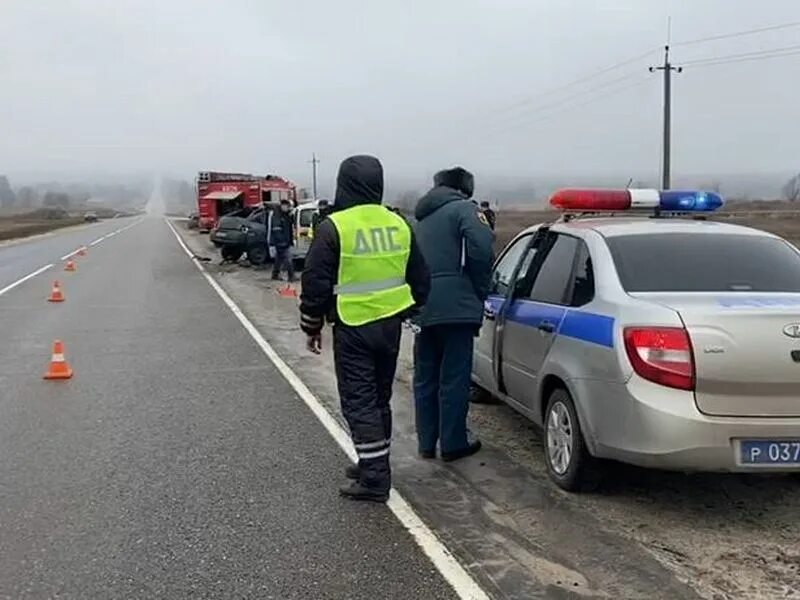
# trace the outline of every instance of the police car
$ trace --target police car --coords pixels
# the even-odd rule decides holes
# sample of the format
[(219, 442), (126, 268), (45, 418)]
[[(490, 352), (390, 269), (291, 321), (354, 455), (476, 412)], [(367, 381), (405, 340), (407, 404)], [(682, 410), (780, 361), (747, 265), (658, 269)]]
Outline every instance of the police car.
[[(724, 203), (718, 194), (692, 191), (624, 190), (560, 190), (551, 197), (551, 205), (565, 212), (556, 222), (527, 228), (508, 244), (494, 265), (490, 296), (485, 303), (485, 321), (475, 345), (473, 379), (477, 386), (500, 398), (543, 428), (545, 460), (551, 478), (565, 490), (580, 490), (598, 476), (598, 459), (613, 459), (642, 466), (682, 470), (719, 471), (800, 471), (800, 251), (778, 236), (749, 228), (708, 220), (704, 217)], [(611, 211), (613, 216), (580, 216)]]

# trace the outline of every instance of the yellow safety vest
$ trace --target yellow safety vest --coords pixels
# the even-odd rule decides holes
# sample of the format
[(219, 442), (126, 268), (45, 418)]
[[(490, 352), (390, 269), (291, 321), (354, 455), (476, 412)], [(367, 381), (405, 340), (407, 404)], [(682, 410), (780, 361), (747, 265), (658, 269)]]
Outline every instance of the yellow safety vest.
[(410, 287), (406, 282), (406, 270), (411, 248), (411, 229), (404, 219), (378, 204), (360, 205), (334, 213), (329, 216), (338, 233), (340, 250), (338, 281), (334, 291), (337, 296), (337, 313), (341, 322), (350, 326), (359, 326), (398, 314), (411, 307), (414, 303)]

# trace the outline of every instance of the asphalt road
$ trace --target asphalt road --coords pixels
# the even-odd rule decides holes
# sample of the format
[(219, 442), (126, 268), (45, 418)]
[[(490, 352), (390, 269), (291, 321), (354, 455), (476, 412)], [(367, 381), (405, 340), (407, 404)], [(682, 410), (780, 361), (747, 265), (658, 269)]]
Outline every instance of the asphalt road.
[[(0, 598), (25, 598), (455, 598), (455, 594), (386, 507), (345, 502), (335, 494), (348, 460), (181, 250), (162, 219), (148, 219), (92, 247), (73, 273), (62, 273), (59, 257), (123, 225), (108, 223), (0, 248), (0, 288), (53, 261), (54, 267), (0, 296)], [(54, 338), (63, 340), (76, 377), (64, 383), (41, 380)], [(53, 278), (61, 279), (67, 302), (55, 305), (45, 302)]]
[(0, 290), (42, 267), (57, 261), (63, 256), (84, 245), (88, 245), (123, 228), (136, 221), (133, 217), (105, 221), (73, 227), (23, 240), (12, 240), (0, 242)]

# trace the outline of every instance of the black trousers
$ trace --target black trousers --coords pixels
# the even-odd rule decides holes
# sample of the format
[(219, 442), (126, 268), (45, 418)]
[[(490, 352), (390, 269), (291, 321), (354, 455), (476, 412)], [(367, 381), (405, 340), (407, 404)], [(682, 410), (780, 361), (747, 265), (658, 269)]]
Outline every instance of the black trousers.
[(275, 247), (275, 254), (272, 273), (272, 278), (277, 280), (280, 276), (280, 272), (285, 268), (289, 282), (295, 279), (292, 249), (291, 247), (282, 248)]
[(364, 486), (387, 491), (391, 486), (391, 475), (389, 453), (392, 431), (391, 399), (400, 343), (402, 321), (398, 316), (357, 327), (336, 324), (334, 328), (334, 356), (338, 387), (343, 415), (348, 424), (354, 445), (359, 458), (360, 482)]

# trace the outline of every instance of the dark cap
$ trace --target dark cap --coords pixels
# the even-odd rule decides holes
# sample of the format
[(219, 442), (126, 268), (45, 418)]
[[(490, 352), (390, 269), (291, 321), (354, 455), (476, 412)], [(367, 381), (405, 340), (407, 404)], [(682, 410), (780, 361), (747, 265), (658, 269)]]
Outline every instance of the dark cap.
[(460, 167), (453, 167), (455, 168), (440, 171), (434, 175), (434, 185), (447, 187), (455, 189), (465, 194), (468, 198), (472, 196), (474, 192), (474, 176), (468, 171)]

